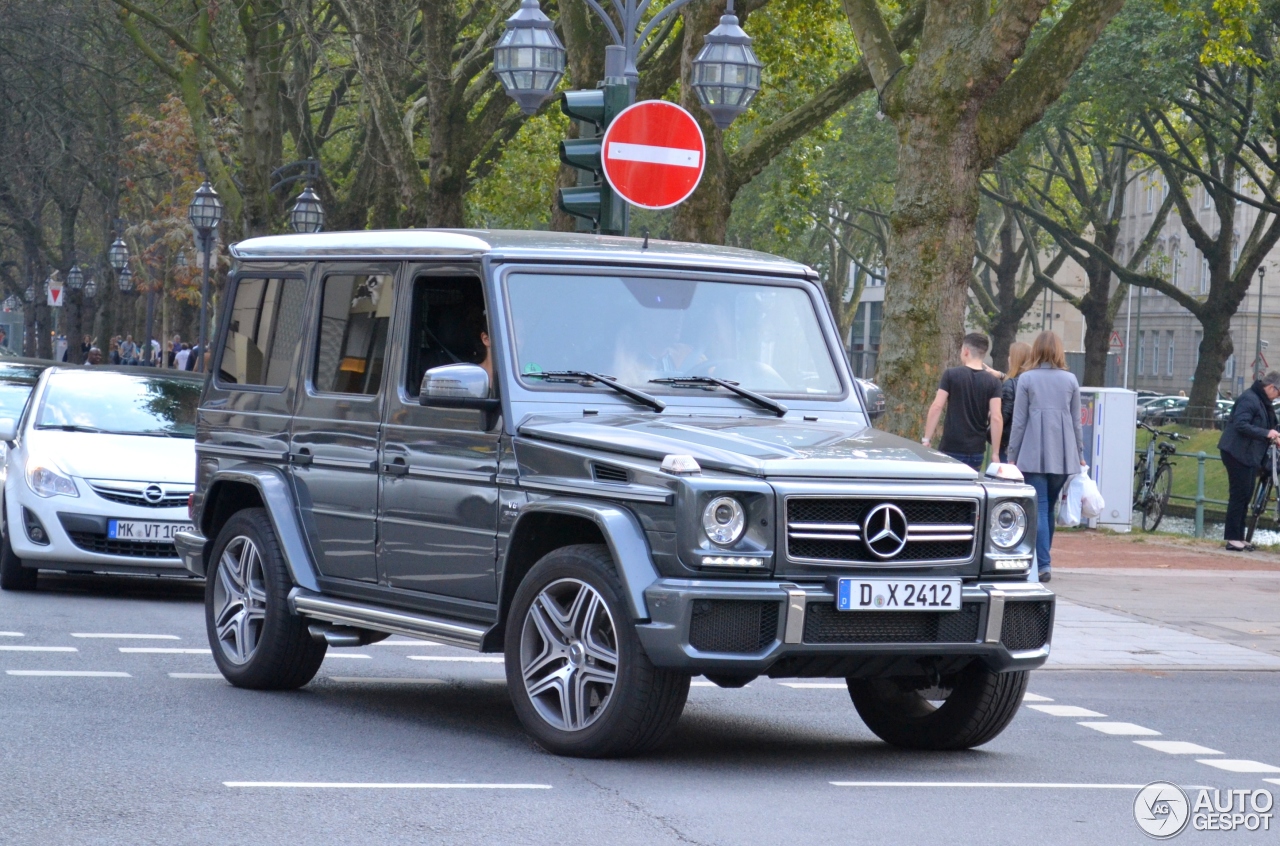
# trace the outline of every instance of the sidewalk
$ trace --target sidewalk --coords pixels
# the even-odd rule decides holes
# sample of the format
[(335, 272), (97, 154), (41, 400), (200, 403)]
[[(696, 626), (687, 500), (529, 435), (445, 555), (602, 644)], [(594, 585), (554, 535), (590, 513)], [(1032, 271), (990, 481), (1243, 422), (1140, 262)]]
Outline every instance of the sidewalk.
[(1052, 653), (1046, 669), (1280, 670), (1280, 554), (1226, 552), (1219, 543), (1157, 536), (1121, 536), (1079, 531), (1057, 533), (1054, 545), (1054, 578), (1050, 586), (1059, 596)]

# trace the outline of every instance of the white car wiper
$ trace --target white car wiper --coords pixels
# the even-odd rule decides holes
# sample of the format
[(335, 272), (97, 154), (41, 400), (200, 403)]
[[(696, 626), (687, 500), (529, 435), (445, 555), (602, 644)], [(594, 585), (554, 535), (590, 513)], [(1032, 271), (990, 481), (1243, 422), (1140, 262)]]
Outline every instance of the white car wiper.
[(548, 381), (575, 382), (580, 384), (599, 383), (648, 406), (657, 412), (662, 412), (666, 406), (661, 400), (645, 392), (618, 382), (614, 377), (587, 371), (570, 370), (546, 371), (522, 374), (526, 378), (540, 378)]
[(667, 377), (648, 380), (652, 383), (664, 384), (676, 387), (702, 387), (719, 386), (773, 412), (779, 417), (785, 416), (788, 411), (787, 406), (766, 396), (742, 387), (736, 382), (709, 376), (688, 376), (686, 377)]

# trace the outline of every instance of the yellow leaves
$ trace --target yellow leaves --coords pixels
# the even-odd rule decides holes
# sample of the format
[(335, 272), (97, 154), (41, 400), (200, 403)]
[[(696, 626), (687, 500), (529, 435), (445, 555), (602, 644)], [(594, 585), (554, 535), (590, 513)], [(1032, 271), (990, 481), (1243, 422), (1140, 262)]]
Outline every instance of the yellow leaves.
[(1258, 0), (1213, 0), (1209, 6), (1189, 0), (1164, 0), (1164, 8), (1169, 13), (1181, 16), (1193, 26), (1205, 40), (1200, 56), (1201, 63), (1207, 65), (1227, 65), (1236, 63), (1257, 68), (1263, 61), (1252, 45), (1251, 27), (1260, 11)]

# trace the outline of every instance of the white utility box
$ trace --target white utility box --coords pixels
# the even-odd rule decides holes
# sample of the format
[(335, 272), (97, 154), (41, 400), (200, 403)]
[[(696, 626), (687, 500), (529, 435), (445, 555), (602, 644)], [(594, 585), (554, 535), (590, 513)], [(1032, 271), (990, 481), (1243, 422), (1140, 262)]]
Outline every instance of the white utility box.
[(1135, 392), (1119, 388), (1091, 388), (1081, 388), (1081, 421), (1086, 461), (1105, 501), (1103, 516), (1088, 521), (1091, 528), (1102, 527), (1119, 532), (1131, 531), (1137, 417)]

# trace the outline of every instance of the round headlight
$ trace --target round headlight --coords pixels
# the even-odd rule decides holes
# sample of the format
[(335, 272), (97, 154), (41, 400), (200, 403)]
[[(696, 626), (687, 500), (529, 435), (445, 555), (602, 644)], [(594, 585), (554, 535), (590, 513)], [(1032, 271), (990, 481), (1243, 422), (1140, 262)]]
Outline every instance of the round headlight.
[(1017, 545), (1025, 537), (1027, 525), (1027, 515), (1023, 506), (1016, 502), (1006, 501), (996, 506), (991, 515), (989, 534), (992, 541), (996, 546), (1003, 548), (1009, 548)]
[(704, 510), (702, 518), (704, 531), (710, 540), (719, 545), (730, 545), (740, 539), (745, 529), (745, 515), (741, 504), (733, 497), (723, 496), (711, 501)]

